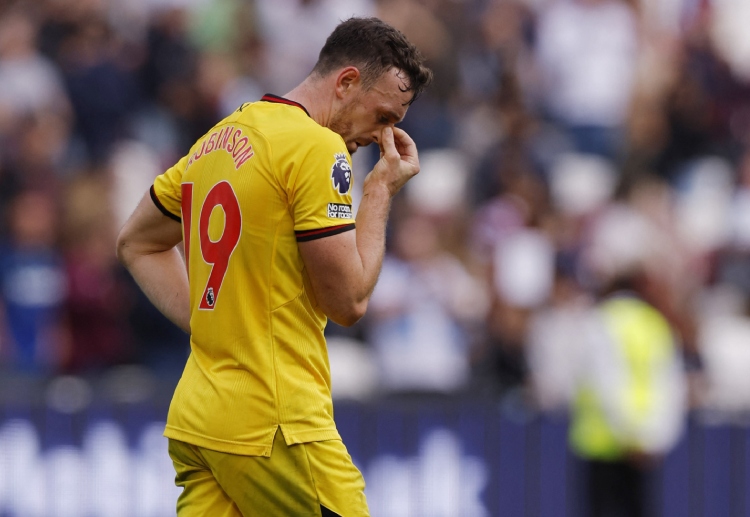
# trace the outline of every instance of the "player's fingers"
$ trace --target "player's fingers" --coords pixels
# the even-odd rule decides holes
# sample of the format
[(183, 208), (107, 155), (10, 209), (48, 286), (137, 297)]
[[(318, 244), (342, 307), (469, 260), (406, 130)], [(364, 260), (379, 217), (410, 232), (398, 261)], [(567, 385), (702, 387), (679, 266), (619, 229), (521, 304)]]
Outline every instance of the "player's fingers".
[(400, 159), (418, 168), (419, 168), (419, 162), (417, 149), (416, 145), (410, 136), (403, 130), (399, 128), (394, 128), (395, 143), (400, 156)]
[(395, 127), (394, 126), (393, 131), (394, 140), (402, 157), (409, 156), (417, 157), (417, 150), (416, 145), (411, 137), (402, 129)]
[(395, 143), (394, 136), (393, 128), (389, 126), (382, 129), (381, 136), (381, 147), (383, 155), (388, 159), (399, 159), (400, 157)]
[(396, 144), (402, 146), (406, 148), (417, 148), (412, 138), (402, 129), (397, 127), (393, 127), (393, 134)]

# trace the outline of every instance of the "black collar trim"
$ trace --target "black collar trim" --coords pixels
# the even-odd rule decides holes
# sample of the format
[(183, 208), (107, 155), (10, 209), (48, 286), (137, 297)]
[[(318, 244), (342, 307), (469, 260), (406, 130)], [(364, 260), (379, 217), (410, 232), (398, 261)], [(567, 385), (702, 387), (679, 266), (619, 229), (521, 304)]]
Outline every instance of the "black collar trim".
[(291, 100), (278, 96), (271, 94), (265, 94), (261, 99), (261, 101), (277, 103), (285, 104), (298, 107), (304, 111), (309, 117), (310, 115), (306, 108), (301, 104)]

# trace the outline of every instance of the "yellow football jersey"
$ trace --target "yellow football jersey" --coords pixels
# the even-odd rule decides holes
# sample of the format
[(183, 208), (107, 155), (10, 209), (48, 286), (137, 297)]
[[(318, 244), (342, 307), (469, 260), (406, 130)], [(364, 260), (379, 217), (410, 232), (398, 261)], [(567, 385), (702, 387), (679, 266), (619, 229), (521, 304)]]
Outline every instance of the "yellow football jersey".
[(156, 179), (151, 191), (153, 201), (166, 215), (182, 221), (185, 253), (190, 286), (191, 326), (191, 353), (170, 405), (165, 436), (219, 451), (249, 455), (269, 455), (277, 427), (281, 427), (287, 444), (340, 438), (333, 420), (328, 357), (323, 333), (327, 319), (315, 300), (297, 243), (353, 230), (351, 158), (341, 137), (310, 118), (303, 106), (286, 99), (266, 94), (260, 102), (246, 103), (196, 142), (187, 156)]

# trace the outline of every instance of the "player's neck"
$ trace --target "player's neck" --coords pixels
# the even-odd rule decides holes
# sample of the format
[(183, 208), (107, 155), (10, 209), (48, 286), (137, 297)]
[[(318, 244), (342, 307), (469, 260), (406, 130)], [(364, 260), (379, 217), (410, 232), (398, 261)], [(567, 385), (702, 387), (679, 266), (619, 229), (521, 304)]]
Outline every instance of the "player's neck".
[(283, 96), (287, 99), (298, 103), (305, 107), (311, 118), (321, 126), (328, 127), (328, 124), (332, 117), (332, 101), (324, 96), (325, 89), (322, 80), (309, 76), (300, 84)]

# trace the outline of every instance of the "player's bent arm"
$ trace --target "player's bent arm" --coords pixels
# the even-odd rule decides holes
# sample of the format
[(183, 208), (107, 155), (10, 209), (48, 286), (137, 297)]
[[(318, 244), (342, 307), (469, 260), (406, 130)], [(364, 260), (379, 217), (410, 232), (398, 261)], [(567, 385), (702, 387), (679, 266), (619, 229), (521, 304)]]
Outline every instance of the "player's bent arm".
[(403, 130), (388, 127), (384, 129), (381, 138), (381, 159), (364, 181), (363, 196), (357, 214), (357, 230), (315, 240), (299, 243), (299, 248), (318, 303), (329, 318), (344, 326), (351, 326), (363, 316), (380, 271), (385, 250), (385, 231), (391, 199), (409, 179), (419, 172), (419, 166), (416, 147), (410, 137)]
[(299, 248), (318, 303), (327, 316), (336, 323), (345, 326), (351, 326), (363, 316), (381, 268), (385, 245), (385, 230), (390, 201), (390, 195), (386, 189), (373, 188), (364, 193), (357, 216), (357, 230), (315, 240), (299, 243)]
[(120, 232), (117, 241), (117, 256), (152, 303), (169, 319), (186, 332), (190, 333), (190, 316), (188, 280), (185, 265), (176, 246), (182, 239), (181, 224), (166, 216), (155, 206), (147, 192)]

